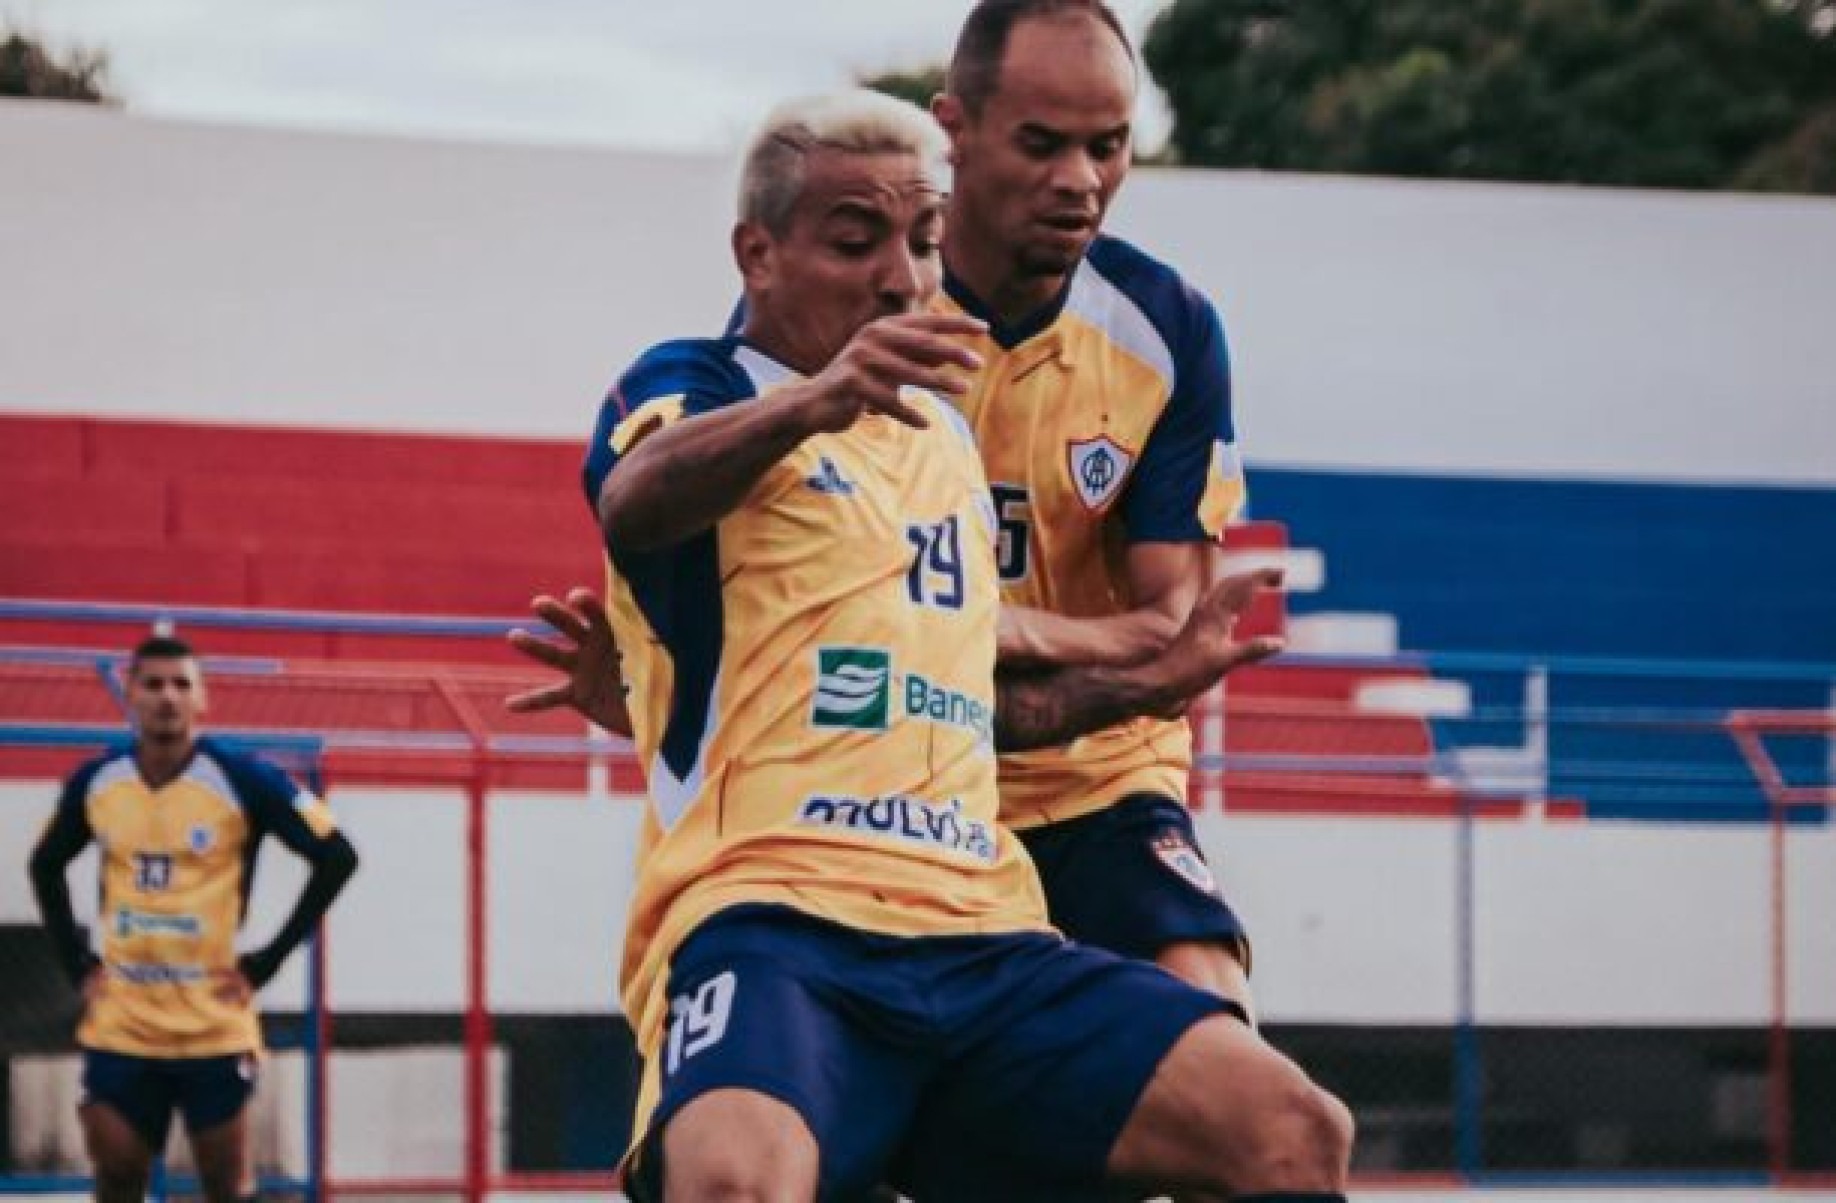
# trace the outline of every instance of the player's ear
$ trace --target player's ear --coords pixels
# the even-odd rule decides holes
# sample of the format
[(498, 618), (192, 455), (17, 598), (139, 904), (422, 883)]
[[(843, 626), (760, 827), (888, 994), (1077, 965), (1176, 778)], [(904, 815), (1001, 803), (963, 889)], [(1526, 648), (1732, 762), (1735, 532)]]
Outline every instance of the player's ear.
[(743, 220), (735, 225), (730, 239), (735, 262), (747, 290), (752, 291), (769, 285), (775, 273), (776, 241), (760, 222)]
[(942, 92), (933, 97), (930, 107), (933, 117), (945, 132), (951, 144), (950, 157), (951, 165), (955, 167), (959, 143), (967, 124), (967, 112), (961, 98), (947, 92)]

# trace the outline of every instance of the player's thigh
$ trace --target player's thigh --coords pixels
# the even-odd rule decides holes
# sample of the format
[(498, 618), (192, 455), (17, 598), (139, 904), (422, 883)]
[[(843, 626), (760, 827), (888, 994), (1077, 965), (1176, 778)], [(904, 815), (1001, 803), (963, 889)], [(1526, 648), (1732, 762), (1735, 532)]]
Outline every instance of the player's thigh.
[(154, 1154), (164, 1147), (175, 1102), (169, 1083), (155, 1060), (96, 1050), (86, 1050), (83, 1057), (82, 1098), (78, 1111), (87, 1149), (98, 1176), (124, 1181), (145, 1181)]
[(1301, 1069), (1243, 1024), (1222, 1015), (1196, 1024), (1174, 1045), (1149, 1081), (1110, 1154), (1109, 1169), (1112, 1179), (1168, 1189), (1184, 1186), (1232, 1192), (1341, 1189), (1350, 1139), (1350, 1118), (1344, 1107), (1312, 1083)]
[(753, 1186), (775, 1190), (759, 1173), (768, 1170), (796, 1182), (806, 1166), (800, 1154), (778, 1158), (779, 1149), (813, 1148), (819, 1197), (830, 1198), (865, 1190), (880, 1179), (913, 1113), (931, 1054), (888, 1035), (872, 987), (885, 965), (871, 966), (852, 936), (824, 925), (789, 921), (719, 923), (690, 939), (673, 965), (668, 989), (671, 1017), (660, 1048), (646, 1058), (645, 1094), (657, 1100), (633, 1170), (636, 1197), (650, 1197), (665, 1184), (709, 1173), (722, 1182), (742, 1173)]
[(1175, 799), (1144, 793), (1127, 797), (1097, 813), (1019, 833), (1039, 869), (1054, 924), (1070, 939), (1129, 957), (1152, 961), (1168, 946), (1189, 942), (1241, 947), (1246, 964), (1248, 939), (1245, 926), (1228, 903), (1196, 839), (1189, 809)]
[(1028, 940), (1020, 954), (986, 971), (991, 999), (923, 1101), (918, 1124), (900, 1159), (901, 1180), (919, 1200), (964, 1201), (1102, 1197), (1111, 1152), (1160, 1063), (1194, 1025), (1223, 1012), (1224, 1000), (1185, 985), (1151, 965), (1067, 942)]

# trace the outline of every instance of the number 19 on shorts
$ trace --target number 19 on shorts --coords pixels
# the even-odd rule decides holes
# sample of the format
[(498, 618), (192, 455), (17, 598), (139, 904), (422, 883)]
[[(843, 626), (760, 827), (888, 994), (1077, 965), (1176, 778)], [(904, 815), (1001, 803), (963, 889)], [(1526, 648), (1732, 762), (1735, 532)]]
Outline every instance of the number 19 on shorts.
[(726, 1034), (737, 983), (734, 973), (728, 969), (694, 989), (671, 999), (668, 1031), (666, 1036), (664, 1065), (666, 1075), (673, 1075), (686, 1060), (718, 1043)]

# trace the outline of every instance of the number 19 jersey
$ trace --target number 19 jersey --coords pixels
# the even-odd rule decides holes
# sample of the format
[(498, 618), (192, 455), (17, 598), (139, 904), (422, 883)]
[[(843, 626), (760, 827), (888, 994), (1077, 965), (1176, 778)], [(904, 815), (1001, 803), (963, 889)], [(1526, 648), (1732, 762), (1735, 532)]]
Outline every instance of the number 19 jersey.
[[(700, 535), (652, 552), (610, 546), (609, 612), (623, 657), (635, 738), (650, 793), (621, 975), (624, 1000), (644, 1050), (654, 1052), (662, 1032), (664, 971), (675, 948), (702, 920), (739, 903), (778, 903), (855, 929), (898, 936), (969, 934), (1045, 928), (1044, 904), (1035, 872), (1014, 837), (998, 825), (992, 724), (994, 628), (998, 597), (990, 506), (972, 438), (959, 413), (927, 394), (913, 394), (930, 421), (924, 430), (871, 414), (844, 432), (811, 437), (765, 472), (736, 509)], [(584, 480), (591, 502), (624, 456), (665, 426), (756, 398), (796, 377), (739, 339), (666, 343), (640, 358), (605, 405)]]

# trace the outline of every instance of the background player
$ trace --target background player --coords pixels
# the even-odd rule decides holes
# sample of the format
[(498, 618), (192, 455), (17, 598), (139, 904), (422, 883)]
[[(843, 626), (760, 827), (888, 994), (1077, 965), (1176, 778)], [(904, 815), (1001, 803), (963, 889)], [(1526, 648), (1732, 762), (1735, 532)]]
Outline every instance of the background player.
[[(252, 1196), (255, 1184), (246, 1113), (263, 1041), (252, 998), (318, 923), (356, 868), (357, 857), (324, 804), (276, 768), (198, 734), (206, 704), (205, 683), (192, 648), (173, 637), (152, 637), (136, 647), (128, 666), (127, 698), (135, 730), (132, 745), (86, 762), (66, 781), (59, 802), (30, 858), (31, 882), (45, 927), (85, 1003), (77, 1038), (84, 1051), (82, 1123), (100, 1201), (126, 1203), (143, 1198), (153, 1155), (164, 1149), (174, 1109), (183, 1113), (205, 1196), (214, 1203)], [(310, 864), (310, 875), (292, 912), (268, 945), (238, 957), (233, 941), (243, 918), (261, 840), (270, 833)], [(85, 945), (76, 926), (66, 880), (66, 868), (92, 840), (100, 846), (100, 957)]]
[[(1003, 663), (1128, 664), (1153, 654), (1173, 635), (1213, 573), (1221, 530), (1240, 510), (1244, 489), (1234, 441), (1225, 340), (1214, 308), (1171, 269), (1099, 229), (1128, 171), (1138, 71), (1123, 27), (1099, 0), (983, 0), (965, 20), (934, 113), (951, 138), (954, 176), (944, 248), (946, 308), (985, 318), (989, 332), (972, 346), (986, 363), (959, 402), (976, 432), (1001, 521)], [(1246, 937), (1200, 854), (1186, 805), (1192, 741), (1184, 719), (1137, 718), (1066, 745), (1002, 758), (1003, 821), (1021, 832), (1041, 871), (1054, 923), (1075, 939), (1159, 963), (1183, 978), (1249, 1005)]]
[(922, 1177), (920, 1197), (962, 1200), (1119, 1181), (1254, 1192), (1335, 1191), (1342, 1182), (1349, 1124), (1341, 1108), (1223, 1011), (1227, 1004), (1157, 971), (1049, 935), (1032, 866), (996, 819), (993, 745), (1040, 746), (1145, 709), (1173, 710), (1228, 669), (1273, 649), (1232, 642), (1231, 625), (1259, 581), (1243, 577), (1208, 594), (1165, 652), (1134, 668), (1046, 670), (995, 683), (994, 520), (973, 444), (954, 409), (909, 384), (949, 394), (977, 361), (956, 342), (977, 323), (915, 312), (937, 289), (940, 200), (925, 161), (938, 131), (914, 109), (880, 96), (860, 94), (783, 110), (752, 143), (733, 243), (749, 302), (743, 338), (666, 343), (643, 356), (606, 402), (585, 475), (613, 567), (610, 613), (632, 687), (629, 712), (650, 790), (622, 982), (646, 1062), (635, 1191), (642, 1198), (824, 1199), (873, 1185), (916, 1118), (961, 1149), (1000, 1154), (1009, 1181), (974, 1195)]

